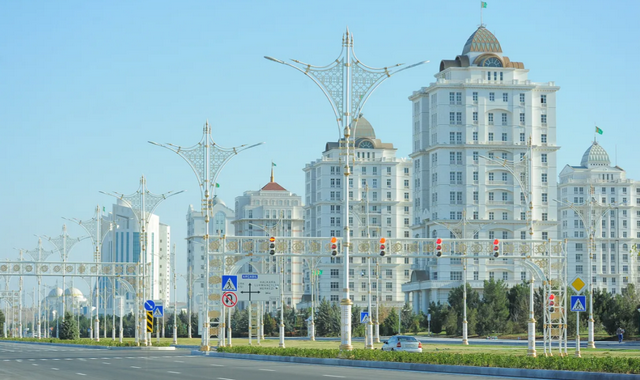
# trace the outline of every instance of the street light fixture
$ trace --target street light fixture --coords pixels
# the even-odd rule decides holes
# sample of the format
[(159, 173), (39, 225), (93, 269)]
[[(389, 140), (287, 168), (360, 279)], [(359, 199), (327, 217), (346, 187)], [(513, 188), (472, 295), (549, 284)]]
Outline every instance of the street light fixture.
[(329, 101), (336, 118), (339, 134), (342, 130), (342, 142), (345, 150), (344, 169), (344, 190), (342, 195), (344, 200), (345, 242), (343, 246), (344, 257), (343, 290), (343, 298), (341, 302), (341, 350), (352, 350), (351, 339), (351, 308), (353, 303), (350, 298), (349, 285), (349, 256), (350, 244), (349, 213), (348, 180), (351, 173), (350, 156), (354, 141), (351, 136), (355, 136), (358, 121), (364, 106), (369, 97), (384, 80), (399, 72), (422, 64), (429, 61), (420, 62), (394, 71), (392, 69), (403, 65), (399, 64), (390, 67), (374, 68), (365, 65), (356, 58), (353, 47), (354, 43), (353, 35), (347, 29), (342, 41), (342, 50), (337, 58), (328, 65), (324, 66), (315, 66), (296, 60), (292, 60), (293, 64), (266, 55), (265, 59), (291, 67), (309, 77), (321, 90)]
[[(205, 276), (210, 277), (209, 236), (209, 225), (213, 204), (213, 198), (217, 184), (216, 180), (221, 170), (231, 158), (240, 152), (264, 144), (260, 143), (248, 146), (244, 145), (232, 148), (222, 148), (211, 138), (211, 128), (207, 120), (204, 127), (201, 140), (194, 146), (185, 148), (171, 144), (161, 144), (149, 141), (150, 143), (170, 150), (182, 157), (191, 167), (197, 179), (201, 192), (202, 206), (205, 219), (205, 229), (203, 240), (205, 251)], [(208, 277), (205, 281), (205, 289), (207, 296), (203, 297), (204, 318), (202, 322), (203, 330), (201, 346), (201, 351), (210, 351), (210, 321), (209, 316), (210, 302), (209, 298), (210, 290), (210, 281)], [(224, 320), (225, 314), (225, 308), (219, 298), (215, 302), (219, 304), (221, 312), (220, 346), (225, 346), (224, 332), (225, 326)], [(221, 271), (211, 277), (220, 277), (225, 274), (226, 265), (223, 254)]]

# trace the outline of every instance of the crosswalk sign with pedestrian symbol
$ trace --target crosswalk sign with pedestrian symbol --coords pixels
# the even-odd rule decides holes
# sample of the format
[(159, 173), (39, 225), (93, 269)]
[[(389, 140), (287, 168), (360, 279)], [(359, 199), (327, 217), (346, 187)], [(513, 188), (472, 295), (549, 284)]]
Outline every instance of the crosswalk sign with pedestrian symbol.
[(238, 283), (237, 276), (235, 275), (223, 275), (222, 278), (222, 289), (220, 290), (227, 292), (236, 292), (238, 288)]
[(582, 295), (579, 295), (575, 296), (571, 296), (571, 311), (574, 312), (585, 312), (586, 310), (586, 296)]

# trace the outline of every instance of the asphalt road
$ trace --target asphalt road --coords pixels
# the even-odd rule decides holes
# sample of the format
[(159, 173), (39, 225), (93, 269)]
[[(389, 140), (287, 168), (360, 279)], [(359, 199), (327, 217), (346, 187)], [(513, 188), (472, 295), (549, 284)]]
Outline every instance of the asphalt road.
[(178, 379), (182, 380), (197, 379), (220, 380), (273, 380), (294, 379), (317, 380), (346, 379), (358, 379), (362, 380), (381, 379), (407, 380), (411, 379), (430, 380), (460, 380), (464, 379), (493, 380), (510, 379), (506, 377), (496, 377), (371, 369), (288, 363), (192, 356), (188, 350), (165, 351), (111, 350), (0, 342), (0, 380), (66, 380), (71, 379), (148, 380)]

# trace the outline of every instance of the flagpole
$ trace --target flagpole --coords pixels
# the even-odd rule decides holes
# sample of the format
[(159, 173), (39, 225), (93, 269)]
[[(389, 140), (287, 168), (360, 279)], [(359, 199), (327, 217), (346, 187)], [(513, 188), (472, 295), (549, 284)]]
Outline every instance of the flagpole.
[(483, 3), (481, 0), (481, 21), (480, 26), (483, 26)]

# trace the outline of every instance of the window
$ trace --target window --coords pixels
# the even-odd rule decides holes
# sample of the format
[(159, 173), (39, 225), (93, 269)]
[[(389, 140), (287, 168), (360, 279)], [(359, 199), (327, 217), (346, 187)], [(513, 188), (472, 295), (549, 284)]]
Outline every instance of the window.
[(478, 92), (473, 92), (472, 94), (472, 98), (474, 103), (477, 104), (478, 100)]
[(489, 132), (488, 135), (488, 141), (494, 141), (494, 134), (493, 132)]
[(474, 124), (478, 124), (478, 113), (479, 112), (475, 111), (472, 113), (473, 123)]
[(542, 213), (542, 221), (547, 221), (548, 219), (548, 213)]
[(501, 116), (501, 121), (503, 126), (506, 126), (507, 124), (507, 115), (506, 113), (502, 113)]
[(541, 143), (542, 143), (546, 144), (547, 142), (547, 134), (541, 134)]
[(541, 162), (543, 163), (547, 163), (547, 153), (542, 153), (541, 156)]
[(495, 213), (493, 212), (489, 212), (489, 220), (493, 220), (495, 219), (495, 215), (494, 217)]
[(479, 173), (478, 171), (474, 171), (473, 174), (473, 181), (478, 181)]
[(473, 161), (477, 162), (478, 161), (479, 153), (480, 152), (475, 151), (472, 153)]
[(519, 100), (522, 106), (525, 102), (525, 95), (524, 93), (520, 93), (519, 96)]
[(488, 195), (490, 201), (493, 201), (494, 199), (494, 192), (489, 192)]
[(489, 271), (489, 277), (490, 279), (494, 279), (495, 277), (495, 273), (491, 271), (490, 273)]
[(519, 134), (519, 141), (521, 142), (525, 142), (525, 133), (520, 132), (522, 133)]
[(542, 173), (541, 176), (541, 181), (542, 183), (546, 183), (548, 182), (547, 179), (547, 173)]
[(449, 122), (451, 124), (455, 124), (455, 112), (450, 112), (449, 119), (450, 119)]
[(520, 125), (525, 125), (525, 115), (524, 113), (520, 113), (519, 115)]
[(479, 194), (479, 192), (478, 191), (474, 191), (473, 194), (473, 200), (474, 202), (478, 202)]
[(450, 92), (449, 94), (449, 98), (450, 104), (455, 104), (455, 94), (454, 92)]
[(339, 289), (339, 283), (337, 282), (331, 282), (331, 284), (330, 285), (332, 290), (336, 290)]
[(547, 102), (547, 96), (546, 94), (542, 94), (541, 97), (541, 104), (546, 104)]
[(508, 93), (503, 93), (503, 102), (508, 102)]
[(548, 193), (542, 193), (542, 200), (543, 204), (546, 204), (548, 201)]
[(450, 280), (455, 281), (461, 281), (462, 279), (462, 272), (460, 271), (454, 271), (450, 272)]
[(546, 114), (542, 114), (541, 117), (541, 124), (544, 126), (548, 125), (547, 124), (547, 116)]
[(506, 142), (508, 137), (508, 134), (506, 133), (502, 133), (501, 136), (501, 141)]
[[(477, 142), (478, 140), (478, 132), (472, 132), (472, 138), (474, 142)], [(473, 121), (476, 122), (477, 122), (477, 120)]]
[(506, 172), (502, 172), (501, 174), (501, 178), (503, 182), (507, 182), (508, 174)]
[(386, 282), (385, 285), (385, 287), (387, 291), (391, 291), (393, 288), (393, 283), (391, 282)]
[(489, 95), (489, 100), (491, 101), (495, 101), (495, 94), (494, 92), (490, 92)]
[(502, 280), (507, 281), (508, 279), (508, 272), (502, 272)]
[(494, 123), (494, 116), (493, 118), (494, 114), (492, 113), (488, 113), (488, 123), (489, 125), (493, 125)]
[(502, 220), (508, 220), (508, 214), (507, 212), (503, 212), (502, 215)]

